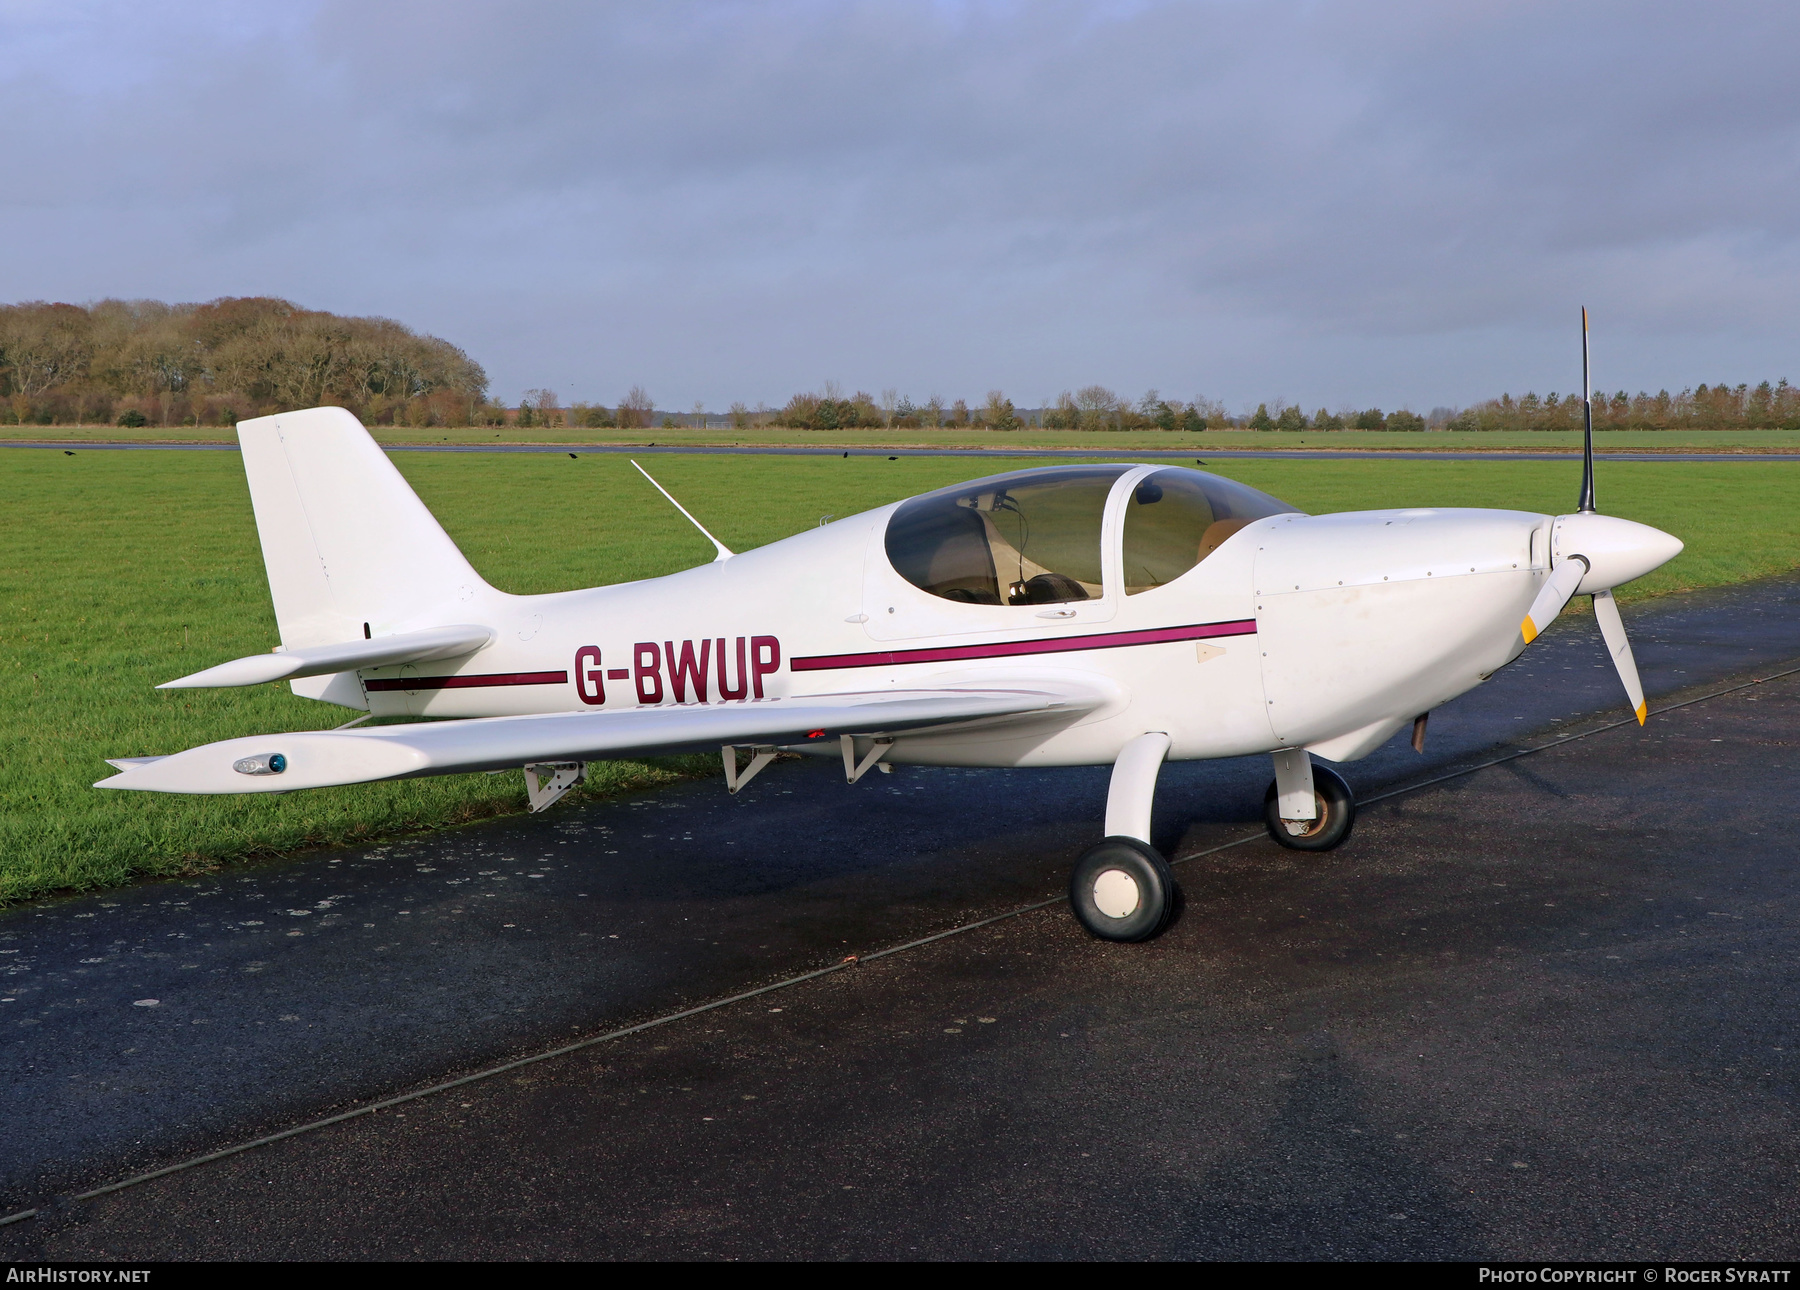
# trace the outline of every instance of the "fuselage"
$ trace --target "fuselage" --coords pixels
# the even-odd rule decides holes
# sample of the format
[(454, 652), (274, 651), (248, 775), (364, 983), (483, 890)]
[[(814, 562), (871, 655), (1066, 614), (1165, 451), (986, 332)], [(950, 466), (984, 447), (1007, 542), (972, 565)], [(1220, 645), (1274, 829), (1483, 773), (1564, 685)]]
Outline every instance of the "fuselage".
[[(1112, 762), (1125, 742), (1151, 729), (1169, 734), (1172, 759), (1215, 758), (1305, 746), (1330, 759), (1349, 760), (1373, 750), (1404, 723), (1478, 684), (1524, 649), (1519, 623), (1551, 568), (1555, 518), (1530, 512), (1456, 509), (1276, 515), (1246, 523), (1178, 578), (1129, 594), (1121, 556), (1124, 512), (1136, 486), (1157, 468), (1122, 468), (1098, 529), (1100, 581), (1086, 599), (1052, 604), (961, 603), (923, 590), (896, 570), (883, 540), (899, 503), (822, 526), (723, 561), (643, 582), (522, 597), (477, 586), (452, 616), (494, 628), (494, 642), (466, 658), (296, 681), (295, 692), (391, 715), (470, 717), (722, 702), (966, 684), (1019, 686), (1035, 678), (1069, 680), (1106, 694), (1105, 703), (1066, 724), (983, 737), (978, 732), (901, 739), (888, 759), (896, 762), (1027, 766)], [(441, 611), (434, 621), (374, 622), (376, 636), (446, 622)]]

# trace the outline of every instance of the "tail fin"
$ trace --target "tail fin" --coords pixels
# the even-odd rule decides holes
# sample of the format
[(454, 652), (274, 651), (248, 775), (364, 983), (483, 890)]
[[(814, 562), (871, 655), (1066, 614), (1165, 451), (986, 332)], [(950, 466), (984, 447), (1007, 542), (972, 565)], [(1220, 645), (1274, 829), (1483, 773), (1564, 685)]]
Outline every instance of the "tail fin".
[(283, 645), (289, 648), (345, 642), (370, 634), (382, 635), (462, 620), (446, 617), (487, 587), (356, 417), (342, 408), (323, 407), (240, 422), (238, 432), (271, 594)]

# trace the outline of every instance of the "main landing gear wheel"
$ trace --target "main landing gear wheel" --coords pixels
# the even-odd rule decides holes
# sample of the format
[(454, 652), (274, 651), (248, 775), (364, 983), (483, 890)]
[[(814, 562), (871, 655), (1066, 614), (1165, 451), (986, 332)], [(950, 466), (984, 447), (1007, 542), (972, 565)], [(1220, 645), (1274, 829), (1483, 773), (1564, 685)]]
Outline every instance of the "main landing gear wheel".
[(1350, 833), (1356, 814), (1355, 800), (1349, 786), (1335, 772), (1315, 764), (1312, 769), (1316, 815), (1316, 819), (1305, 821), (1284, 820), (1278, 815), (1278, 785), (1272, 781), (1265, 796), (1265, 823), (1271, 838), (1282, 846), (1297, 850), (1319, 852), (1330, 850), (1343, 842)]
[(1136, 839), (1111, 836), (1085, 853), (1075, 866), (1070, 882), (1070, 905), (1077, 920), (1095, 938), (1117, 942), (1143, 942), (1164, 930), (1173, 912), (1177, 890), (1169, 865), (1154, 849)]

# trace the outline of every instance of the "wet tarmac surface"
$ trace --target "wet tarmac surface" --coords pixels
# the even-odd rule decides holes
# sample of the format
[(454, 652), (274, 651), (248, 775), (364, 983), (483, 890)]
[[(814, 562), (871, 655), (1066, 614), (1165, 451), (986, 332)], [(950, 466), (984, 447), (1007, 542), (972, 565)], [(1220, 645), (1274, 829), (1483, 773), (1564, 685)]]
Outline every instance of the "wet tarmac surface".
[[(848, 788), (831, 764), (777, 764), (734, 801), (716, 781), (428, 838), (0, 912), (0, 1071), (9, 1094), (0, 1151), (0, 1213), (46, 1205), (38, 1217), (0, 1229), (5, 1257), (655, 1256), (1791, 1257), (1795, 1246), (1796, 849), (1787, 821), (1800, 763), (1800, 676), (1760, 685), (1367, 806), (1349, 843), (1323, 860), (1303, 860), (1261, 839), (1180, 865), (1186, 908), (1172, 931), (1146, 947), (1099, 945), (1055, 907), (88, 1202), (50, 1200), (342, 1109), (1049, 897), (1099, 829), (1107, 772), (901, 769)], [(1344, 771), (1361, 798), (1626, 714), (1591, 619), (1568, 619), (1495, 680), (1434, 714), (1424, 758), (1397, 741)], [(1626, 609), (1651, 704), (1800, 664), (1800, 583), (1766, 582)], [(1267, 759), (1170, 766), (1156, 799), (1158, 844), (1182, 856), (1256, 833)]]

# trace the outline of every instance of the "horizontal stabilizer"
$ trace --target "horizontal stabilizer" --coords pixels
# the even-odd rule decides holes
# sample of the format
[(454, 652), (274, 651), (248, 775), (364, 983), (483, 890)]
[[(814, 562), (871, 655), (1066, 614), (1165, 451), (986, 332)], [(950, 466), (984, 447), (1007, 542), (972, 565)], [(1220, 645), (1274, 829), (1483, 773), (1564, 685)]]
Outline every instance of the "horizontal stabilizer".
[(1031, 689), (930, 689), (836, 694), (799, 698), (499, 717), (233, 738), (129, 767), (95, 787), (198, 794), (268, 792), (514, 767), (532, 763), (573, 762), (745, 744), (785, 746), (818, 742), (836, 747), (841, 736), (890, 737), (950, 726), (989, 725), (1017, 719), (1072, 720), (1101, 705), (1100, 694), (1034, 683)]
[(244, 686), (350, 671), (449, 658), (474, 652), (493, 640), (493, 631), (483, 626), (459, 625), (327, 645), (306, 646), (284, 651), (240, 658), (161, 685), (156, 688), (214, 688)]

